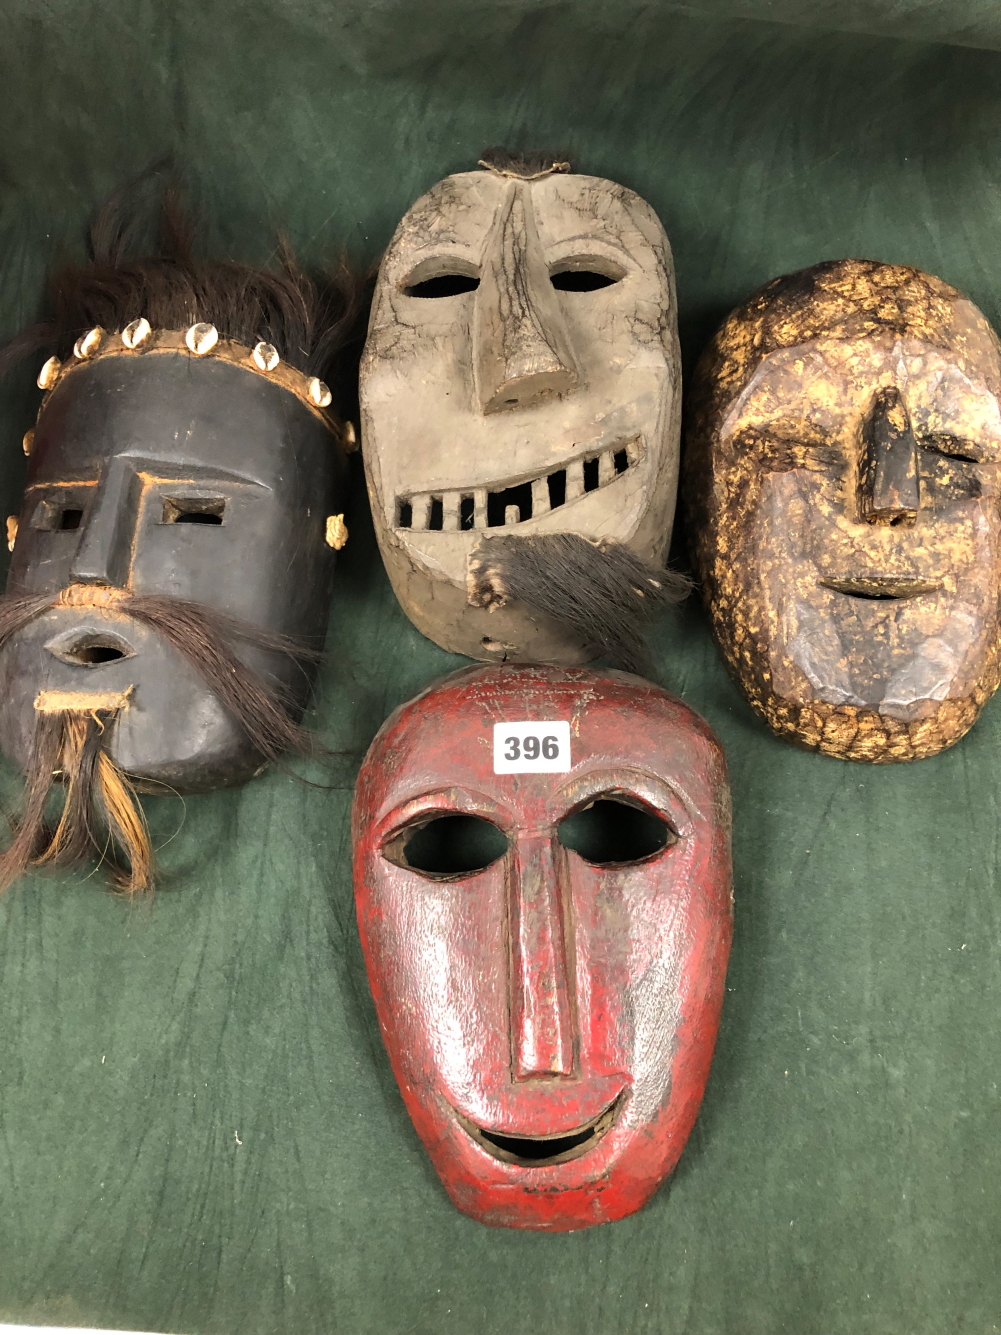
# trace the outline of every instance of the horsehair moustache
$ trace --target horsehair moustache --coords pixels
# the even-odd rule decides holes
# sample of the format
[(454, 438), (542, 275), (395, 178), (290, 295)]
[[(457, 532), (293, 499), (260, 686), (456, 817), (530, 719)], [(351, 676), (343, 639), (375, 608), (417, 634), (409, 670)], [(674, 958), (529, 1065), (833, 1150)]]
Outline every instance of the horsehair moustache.
[[(153, 888), (152, 853), (146, 819), (131, 784), (103, 749), (104, 735), (114, 716), (112, 711), (60, 710), (38, 713), (27, 770), (24, 810), (10, 846), (0, 856), (0, 893), (30, 866), (70, 868), (93, 854), (107, 867), (113, 886), (132, 895)], [(46, 802), (56, 774), (61, 777), (65, 790), (63, 807), (54, 831), (46, 831), (44, 824)]]

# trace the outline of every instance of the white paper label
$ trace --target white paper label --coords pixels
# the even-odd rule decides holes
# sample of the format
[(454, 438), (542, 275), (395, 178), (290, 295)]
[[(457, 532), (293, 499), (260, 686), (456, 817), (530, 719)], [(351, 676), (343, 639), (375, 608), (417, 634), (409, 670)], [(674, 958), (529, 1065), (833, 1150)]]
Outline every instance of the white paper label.
[(570, 730), (569, 721), (520, 721), (494, 724), (494, 773), (499, 774), (522, 773), (566, 773), (571, 769)]

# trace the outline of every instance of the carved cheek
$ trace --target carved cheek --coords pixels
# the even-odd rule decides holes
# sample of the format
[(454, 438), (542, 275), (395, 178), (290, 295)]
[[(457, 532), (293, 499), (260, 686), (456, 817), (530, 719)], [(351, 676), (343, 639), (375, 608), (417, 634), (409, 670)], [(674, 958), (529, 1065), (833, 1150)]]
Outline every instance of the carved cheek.
[(461, 881), (433, 882), (383, 863), (377, 853), (371, 864), (367, 928), (373, 980), (377, 979), (393, 1026), (384, 1033), (394, 1064), (405, 1070), (431, 1117), (438, 1114), (437, 1096), (464, 1107), (478, 1108), (484, 1082), (509, 1069), (507, 1033), (507, 933), (503, 867), (498, 867)]

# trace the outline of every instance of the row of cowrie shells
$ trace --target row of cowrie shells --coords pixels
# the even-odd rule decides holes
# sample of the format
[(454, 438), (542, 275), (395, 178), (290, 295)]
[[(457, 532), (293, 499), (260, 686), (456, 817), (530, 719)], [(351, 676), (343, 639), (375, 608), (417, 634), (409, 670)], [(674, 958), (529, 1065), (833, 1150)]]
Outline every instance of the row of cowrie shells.
[[(210, 353), (219, 341), (219, 332), (212, 323), (198, 322), (189, 327), (184, 336), (185, 345), (192, 354), (200, 356)], [(135, 349), (148, 339), (152, 332), (151, 324), (143, 317), (131, 322), (120, 334), (124, 347)], [(96, 326), (80, 337), (74, 345), (74, 357), (83, 361), (97, 351), (105, 337), (105, 330)], [(262, 341), (253, 348), (251, 355), (255, 364), (261, 371), (271, 372), (280, 364), (280, 355), (272, 344)], [(62, 362), (54, 355), (45, 362), (37, 378), (38, 387), (46, 391), (55, 385), (62, 370)], [(307, 383), (307, 394), (312, 403), (319, 408), (327, 408), (332, 400), (331, 391), (323, 381), (312, 376)]]

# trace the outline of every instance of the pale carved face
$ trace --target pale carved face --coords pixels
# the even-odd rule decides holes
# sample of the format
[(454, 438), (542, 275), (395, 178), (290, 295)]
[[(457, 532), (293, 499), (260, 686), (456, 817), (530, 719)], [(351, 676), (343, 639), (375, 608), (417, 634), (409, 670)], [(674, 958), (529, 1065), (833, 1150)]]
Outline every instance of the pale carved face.
[(466, 604), (466, 559), (482, 539), (496, 533), (527, 535), (566, 531), (625, 542), (650, 561), (662, 561), (670, 538), (677, 484), (680, 381), (672, 260), (664, 231), (650, 207), (631, 191), (601, 178), (555, 174), (532, 182), (480, 171), (445, 178), (415, 204), (400, 224), (381, 266), (361, 373), (363, 447), (377, 537), (396, 592), (415, 625), (444, 647), (482, 659), (532, 657), (568, 662), (587, 657), (557, 627), (516, 604), (493, 613)]
[[(1001, 526), (998, 508), (1001, 412), (987, 378), (998, 373), (997, 351), (985, 338), (986, 364), (979, 375), (970, 362), (915, 338), (820, 339), (768, 355), (730, 408), (718, 434), (722, 477), (735, 476), (742, 463), (756, 474), (756, 501), (739, 522), (748, 527), (742, 547), (752, 555), (745, 577), (760, 584), (752, 634), (765, 653), (774, 696), (785, 702), (855, 706), (911, 726), (926, 720), (931, 739), (939, 709), (948, 701), (966, 701), (996, 672)], [(910, 742), (921, 755), (921, 728), (910, 727)]]

